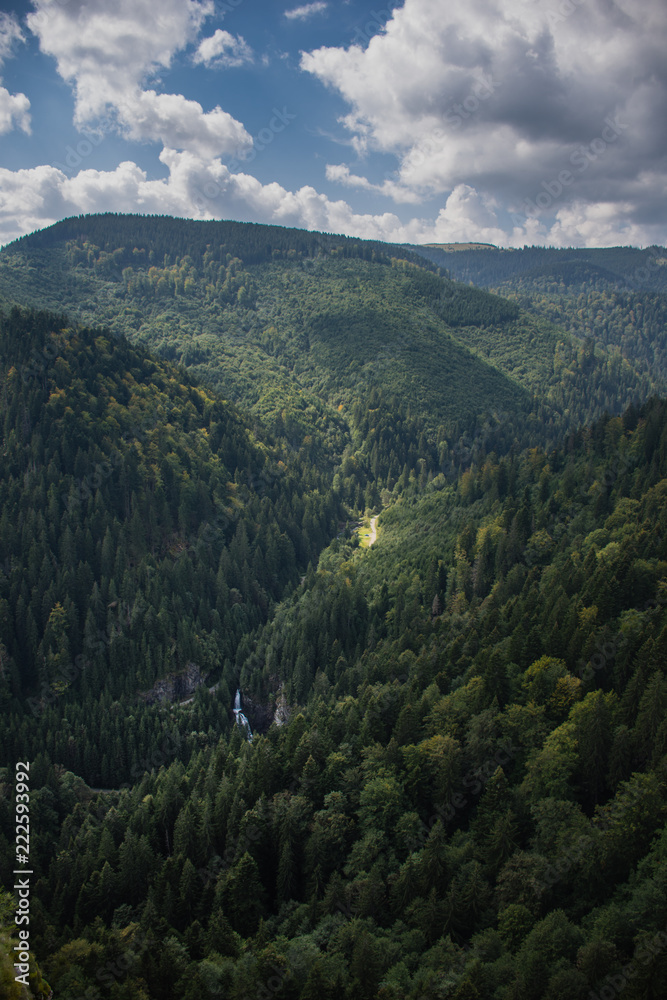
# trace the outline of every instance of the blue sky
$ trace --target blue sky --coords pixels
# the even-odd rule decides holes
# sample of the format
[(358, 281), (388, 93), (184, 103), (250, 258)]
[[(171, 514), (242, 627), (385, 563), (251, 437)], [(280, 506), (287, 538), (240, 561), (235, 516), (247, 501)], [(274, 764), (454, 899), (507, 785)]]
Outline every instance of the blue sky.
[(0, 244), (74, 213), (116, 210), (267, 222), (403, 242), (483, 241), (505, 246), (649, 244), (667, 242), (667, 60), (667, 6), (660, 0), (466, 0), (402, 0), (398, 3), (247, 0), (6, 0), (0, 6)]

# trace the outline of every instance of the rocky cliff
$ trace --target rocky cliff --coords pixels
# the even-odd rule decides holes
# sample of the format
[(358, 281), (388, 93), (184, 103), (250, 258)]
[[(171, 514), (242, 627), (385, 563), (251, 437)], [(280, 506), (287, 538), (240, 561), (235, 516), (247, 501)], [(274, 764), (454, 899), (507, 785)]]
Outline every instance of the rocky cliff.
[(191, 697), (199, 686), (204, 683), (204, 678), (198, 665), (190, 661), (183, 670), (168, 675), (160, 680), (147, 692), (141, 693), (141, 698), (148, 704), (167, 702), (177, 702)]

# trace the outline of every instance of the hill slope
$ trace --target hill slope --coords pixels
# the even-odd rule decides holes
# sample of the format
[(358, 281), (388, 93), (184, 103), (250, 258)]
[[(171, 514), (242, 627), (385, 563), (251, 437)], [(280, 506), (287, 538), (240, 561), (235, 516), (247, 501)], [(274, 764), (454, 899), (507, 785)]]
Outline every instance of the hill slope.
[[(413, 488), (380, 519), (381, 533), (371, 551), (340, 539), (326, 549), (297, 592), (246, 648), (244, 684), (258, 695), (274, 671), (285, 679), (293, 720), (248, 744), (236, 727), (228, 740), (209, 736), (186, 764), (165, 759), (133, 789), (99, 797), (40, 757), (34, 773), (40, 808), (52, 803), (52, 831), (37, 856), (42, 923), (36, 941), (44, 970), (59, 996), (74, 1000), (103, 967), (128, 997), (212, 999), (223, 989), (233, 995), (387, 999), (494, 997), (503, 1000), (584, 1000), (622, 983), (628, 1000), (658, 1000), (666, 970), (665, 823), (667, 819), (667, 681), (663, 675), (667, 637), (667, 404), (657, 402), (600, 423), (551, 455), (535, 449), (469, 470), (455, 484)], [(0, 803), (0, 824), (9, 837), (11, 815), (6, 800)]]
[(516, 304), (438, 275), (434, 266), (405, 248), (265, 226), (138, 217), (95, 216), (69, 220), (6, 247), (0, 254), (0, 293), (15, 301), (64, 310), (86, 323), (103, 323), (171, 360), (179, 361), (223, 395), (257, 415), (295, 444), (310, 434), (320, 442), (334, 434), (340, 406), (345, 420), (354, 401), (376, 387), (386, 397), (395, 395), (423, 420), (430, 436), (451, 437), (452, 422), (470, 426), (478, 417), (495, 412), (512, 419), (533, 409), (551, 444), (568, 428), (649, 396), (661, 372), (639, 371), (612, 345), (587, 346), (547, 320), (529, 315)]
[[(63, 223), (0, 253), (0, 284), (7, 298), (68, 305), (106, 328), (19, 308), (0, 319), (0, 640), (0, 762), (31, 759), (32, 948), (58, 999), (79, 1000), (101, 988), (127, 1000), (214, 1000), (222, 995), (299, 1000), (470, 1000), (582, 1000), (622, 989), (628, 1000), (661, 998), (665, 981), (667, 766), (667, 404), (654, 400), (576, 431), (578, 421), (650, 390), (657, 375), (630, 351), (641, 316), (620, 300), (605, 345), (586, 334), (586, 296), (620, 294), (599, 259), (526, 277), (526, 305), (451, 282), (401, 249), (265, 227), (97, 217)], [(15, 826), (10, 769), (0, 768), (0, 880), (10, 887)], [(379, 536), (363, 549), (353, 517), (379, 511)], [(252, 743), (232, 718), (236, 686), (256, 732)], [(11, 897), (0, 892), (0, 940), (12, 944)], [(248, 414), (222, 399), (213, 386), (248, 406)], [(625, 342), (612, 340), (627, 314)]]
[(276, 391), (291, 402), (296, 393), (338, 404), (360, 383), (366, 388), (379, 381), (426, 408), (433, 406), (435, 416), (479, 412), (461, 391), (461, 380), (472, 387), (480, 407), (510, 407), (523, 393), (450, 337), (450, 325), (504, 323), (517, 316), (517, 308), (484, 293), (447, 284), (448, 299), (439, 318), (428, 307), (428, 299), (445, 288), (437, 276), (408, 261), (420, 261), (414, 254), (382, 245), (271, 227), (136, 217), (96, 217), (67, 221), (5, 248), (0, 256), (0, 291), (14, 300), (63, 310), (88, 322), (106, 323), (205, 376), (226, 396), (258, 412), (277, 412)]
[(495, 291), (534, 315), (558, 326), (577, 339), (589, 339), (599, 348), (619, 353), (637, 373), (651, 381), (654, 389), (662, 394), (667, 388), (667, 249), (656, 247), (640, 250), (628, 247), (578, 250), (558, 250), (535, 247), (512, 251), (490, 250), (479, 252), (444, 253), (436, 248), (415, 248), (430, 262), (448, 268), (452, 276)]
[(226, 728), (239, 668), (236, 656), (244, 638), (269, 618), (275, 604), (293, 588), (324, 545), (337, 533), (342, 507), (331, 489), (331, 469), (312, 467), (305, 452), (286, 451), (260, 438), (235, 409), (193, 383), (184, 372), (98, 330), (72, 329), (61, 316), (15, 310), (0, 320), (1, 451), (0, 508), (0, 688), (4, 721), (0, 742), (3, 759), (33, 756), (44, 748), (95, 785), (125, 781), (168, 724), (155, 708), (135, 727), (138, 698), (166, 676), (175, 675), (189, 691), (206, 679), (220, 681), (221, 710), (210, 712), (207, 723)]

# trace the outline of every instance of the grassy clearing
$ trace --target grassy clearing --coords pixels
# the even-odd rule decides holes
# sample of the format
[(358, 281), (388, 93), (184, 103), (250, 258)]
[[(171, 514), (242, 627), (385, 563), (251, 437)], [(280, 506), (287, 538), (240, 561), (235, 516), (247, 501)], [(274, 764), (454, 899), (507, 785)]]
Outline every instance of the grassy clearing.
[(358, 533), (360, 542), (360, 547), (365, 548), (370, 548), (377, 539), (377, 522), (378, 518), (377, 515), (371, 518), (364, 517), (358, 529)]

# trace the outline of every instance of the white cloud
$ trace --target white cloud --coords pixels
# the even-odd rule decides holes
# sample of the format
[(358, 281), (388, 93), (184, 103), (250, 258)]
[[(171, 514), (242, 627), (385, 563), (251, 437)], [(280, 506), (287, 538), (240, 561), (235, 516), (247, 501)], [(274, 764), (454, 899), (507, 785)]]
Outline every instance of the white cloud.
[(152, 90), (135, 91), (118, 107), (119, 119), (125, 125), (128, 138), (140, 141), (160, 141), (165, 147), (190, 150), (203, 155), (235, 154), (252, 146), (252, 140), (241, 123), (219, 107), (205, 114), (199, 103), (175, 94), (159, 94)]
[[(515, 212), (563, 170), (570, 170), (574, 178), (562, 201), (594, 204), (599, 199), (625, 206), (641, 229), (643, 205), (640, 193), (628, 194), (639, 174), (647, 169), (667, 177), (667, 132), (659, 125), (667, 116), (667, 63), (664, 58), (664, 40), (667, 35), (667, 6), (654, 0), (578, 0), (550, 8), (531, 0), (470, 0), (465, 4), (443, 4), (441, 0), (406, 0), (385, 24), (379, 21), (348, 48), (325, 47), (302, 55), (301, 67), (341, 95), (350, 109), (342, 121), (358, 154), (377, 152), (395, 154), (398, 164), (397, 185), (385, 192), (394, 198), (407, 188), (425, 197), (449, 193), (462, 183), (494, 195)], [(602, 155), (573, 172), (571, 157), (599, 139), (608, 116), (627, 125)], [(665, 208), (654, 204), (666, 223)], [(349, 184), (342, 172), (338, 180)]]
[(139, 141), (159, 141), (170, 148), (191, 149), (198, 153), (213, 156), (251, 148), (252, 140), (241, 124), (219, 107), (206, 113), (199, 103), (179, 95), (163, 94), (145, 88), (145, 81), (157, 71), (171, 66), (175, 54), (195, 40), (204, 21), (214, 11), (212, 0), (161, 0), (157, 14), (154, 0), (120, 0), (112, 7), (108, 0), (88, 0), (85, 4), (73, 1), (56, 9), (49, 0), (35, 0), (36, 13), (28, 16), (27, 23), (39, 38), (41, 50), (56, 58), (58, 71), (62, 78), (73, 85), (75, 94), (75, 123), (81, 127), (94, 123), (97, 118), (111, 114), (127, 137)]
[(202, 40), (193, 58), (195, 63), (202, 63), (211, 68), (230, 68), (253, 62), (253, 52), (242, 36), (235, 37), (230, 33), (218, 28), (213, 35)]
[(15, 16), (0, 11), (0, 66), (11, 54), (15, 42), (21, 42), (25, 41), (24, 37), (19, 24)]
[(324, 12), (328, 7), (328, 3), (317, 0), (317, 2), (310, 3), (285, 11), (284, 15), (287, 19), (294, 20), (305, 20), (312, 16)]
[[(109, 210), (268, 222), (398, 242), (478, 241), (509, 245), (537, 242), (559, 245), (664, 242), (667, 225), (667, 135), (660, 125), (666, 115), (667, 69), (661, 47), (667, 11), (647, 0), (573, 0), (571, 15), (555, 21), (533, 0), (469, 0), (468, 6), (443, 5), (442, 0), (407, 0), (385, 21), (379, 14), (360, 44), (302, 54), (302, 67), (343, 96), (349, 108), (343, 123), (357, 153), (378, 151), (396, 156), (398, 171), (379, 182), (341, 164), (326, 165), (328, 182), (414, 206), (427, 196), (442, 195), (444, 205), (436, 216), (403, 220), (395, 213), (358, 213), (345, 199), (334, 200), (308, 184), (292, 192), (278, 183), (262, 183), (248, 173), (231, 173), (229, 153), (242, 162), (254, 144), (243, 126), (219, 106), (210, 111), (182, 95), (160, 93), (150, 78), (171, 66), (176, 55), (196, 43), (203, 24), (213, 10), (213, 0), (161, 0), (157, 15), (154, 0), (81, 0), (34, 0), (36, 12), (27, 19), (44, 52), (55, 57), (60, 75), (74, 87), (76, 124), (93, 126), (105, 115), (128, 139), (161, 143), (167, 179), (151, 180), (130, 158), (112, 171), (81, 170), (75, 176), (54, 167), (0, 172), (0, 238), (4, 241), (68, 215)], [(193, 49), (195, 61), (211, 65), (252, 57), (244, 40), (219, 29)], [(28, 127), (28, 99), (0, 89), (0, 128)], [(16, 21), (0, 20), (0, 53), (8, 54), (21, 34)], [(328, 6), (319, 2), (285, 12), (295, 19), (322, 11)], [(558, 181), (565, 169), (572, 180)]]
[(508, 237), (498, 218), (495, 200), (466, 184), (457, 185), (436, 218), (413, 218), (405, 224), (393, 213), (359, 214), (344, 200), (332, 200), (309, 185), (292, 192), (277, 183), (264, 184), (246, 173), (232, 173), (219, 159), (212, 160), (190, 151), (164, 149), (159, 157), (170, 172), (166, 179), (149, 180), (145, 171), (132, 161), (122, 162), (114, 171), (82, 170), (70, 177), (56, 167), (44, 166), (15, 172), (0, 168), (0, 244), (71, 215), (106, 211), (162, 214), (203, 219), (227, 219), (283, 225), (401, 243), (474, 241), (517, 246), (535, 242), (557, 245), (615, 245), (622, 242), (646, 245), (660, 241), (652, 224), (641, 227), (634, 222), (630, 211), (614, 220), (615, 205), (589, 206), (570, 206), (559, 211), (557, 220), (550, 229), (537, 219), (528, 219)]
[(352, 174), (348, 166), (344, 164), (333, 165), (327, 163), (326, 170), (326, 177), (328, 181), (352, 188), (359, 189), (390, 197), (397, 203), (417, 203), (421, 200), (419, 195), (408, 188), (389, 179), (385, 179), (382, 184), (371, 183), (366, 177)]
[(17, 127), (29, 134), (31, 130), (30, 123), (30, 102), (26, 95), (20, 93), (11, 95), (6, 88), (0, 86), (0, 135), (8, 132)]
[(108, 0), (89, 0), (85, 3), (74, 2), (55, 8), (52, 0), (35, 0), (36, 12), (27, 17), (28, 26), (38, 35), (42, 51), (54, 57), (61, 77), (75, 86), (77, 121), (85, 123), (103, 112), (119, 95), (136, 90), (152, 72), (171, 66), (174, 55), (195, 39), (204, 20), (214, 9), (210, 0), (161, 0), (158, 13), (153, 0), (120, 0), (112, 6)]
[(560, 246), (584, 245), (588, 247), (611, 246), (617, 245), (621, 242), (626, 245), (665, 245), (665, 227), (664, 223), (647, 220), (642, 223), (635, 221), (635, 206), (633, 202), (617, 202), (589, 203), (575, 202), (560, 209), (557, 213), (555, 222), (548, 231), (548, 242)]
[(0, 167), (0, 243), (4, 243), (39, 228), (51, 224), (66, 215), (72, 214), (72, 206), (68, 205), (62, 195), (62, 186), (66, 176), (61, 171), (49, 166), (40, 166), (35, 168), (13, 171)]
[[(22, 93), (12, 94), (2, 86), (0, 81), (0, 135), (11, 131), (17, 127), (29, 134), (31, 130), (30, 125), (30, 102), (26, 95)], [(12, 51), (15, 43), (26, 41), (15, 16), (0, 12), (0, 69), (6, 59), (12, 55)]]

